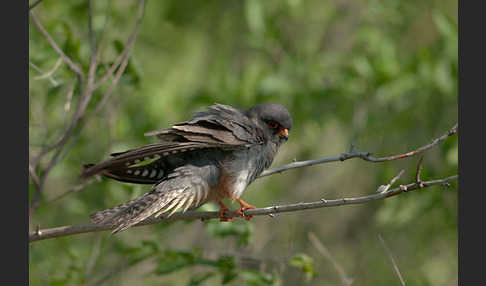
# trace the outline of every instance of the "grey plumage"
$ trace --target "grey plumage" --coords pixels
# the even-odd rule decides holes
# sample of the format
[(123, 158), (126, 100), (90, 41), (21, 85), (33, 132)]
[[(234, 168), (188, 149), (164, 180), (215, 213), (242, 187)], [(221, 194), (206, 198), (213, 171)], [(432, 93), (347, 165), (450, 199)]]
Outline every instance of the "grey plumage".
[(218, 104), (208, 107), (206, 111), (199, 111), (188, 121), (176, 124), (170, 128), (146, 133), (145, 136), (156, 136), (162, 141), (123, 152), (113, 153), (111, 158), (95, 165), (91, 164), (86, 165), (81, 177), (86, 178), (97, 174), (124, 182), (146, 184), (154, 184), (150, 192), (116, 207), (94, 213), (90, 217), (96, 224), (108, 224), (115, 227), (113, 233), (117, 233), (126, 229), (153, 215), (157, 216), (163, 213), (169, 213), (169, 216), (179, 209), (186, 210), (195, 208), (209, 201), (219, 201), (224, 198), (239, 198), (248, 185), (265, 169), (269, 167), (280, 145), (286, 141), (288, 132), (292, 126), (292, 121), (289, 113), (282, 105), (269, 103), (254, 106), (247, 110), (239, 110), (226, 105)]

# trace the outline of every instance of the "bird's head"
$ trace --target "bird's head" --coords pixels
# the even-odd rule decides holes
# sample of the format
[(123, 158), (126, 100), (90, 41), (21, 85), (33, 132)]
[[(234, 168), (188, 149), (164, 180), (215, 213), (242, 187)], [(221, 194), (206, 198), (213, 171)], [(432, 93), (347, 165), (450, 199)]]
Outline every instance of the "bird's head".
[(278, 146), (287, 141), (293, 123), (289, 112), (283, 105), (274, 103), (264, 103), (262, 104), (258, 104), (254, 106), (247, 110), (247, 114), (250, 119), (258, 126), (262, 129), (264, 133), (268, 140), (274, 143)]

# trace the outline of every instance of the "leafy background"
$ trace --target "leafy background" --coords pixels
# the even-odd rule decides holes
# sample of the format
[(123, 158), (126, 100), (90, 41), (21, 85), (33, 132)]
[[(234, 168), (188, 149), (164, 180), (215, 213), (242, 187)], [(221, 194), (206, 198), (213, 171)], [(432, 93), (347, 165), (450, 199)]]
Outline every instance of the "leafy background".
[[(139, 196), (150, 188), (106, 180), (98, 181), (59, 199), (53, 200), (76, 184), (83, 163), (101, 161), (110, 153), (154, 142), (144, 132), (167, 127), (191, 116), (191, 112), (216, 102), (244, 108), (266, 101), (283, 103), (290, 111), (296, 126), (272, 166), (338, 154), (347, 150), (353, 141), (358, 151), (369, 151), (382, 156), (408, 151), (428, 143), (454, 125), (457, 120), (458, 55), (457, 1), (447, 0), (331, 1), (313, 0), (181, 1), (148, 1), (127, 70), (105, 108), (78, 133), (47, 181), (40, 204), (30, 217), (30, 229), (85, 223), (89, 214)], [(108, 232), (86, 234), (36, 242), (29, 245), (29, 285), (220, 285), (343, 285), (331, 261), (320, 254), (309, 239), (310, 232), (318, 237), (355, 285), (398, 285), (399, 281), (378, 238), (380, 233), (396, 259), (405, 281), (410, 285), (457, 285), (457, 185), (454, 181), (449, 188), (435, 187), (367, 204), (281, 214), (275, 217), (257, 217), (249, 222), (190, 221), (134, 228), (112, 237)], [(387, 182), (403, 168), (406, 172), (399, 183), (413, 181), (418, 156), (404, 160), (375, 164), (354, 160), (293, 170), (258, 180), (248, 188), (242, 198), (259, 207), (281, 204), (373, 194), (378, 186)], [(74, 76), (64, 63), (49, 79), (38, 79), (39, 73), (31, 64), (44, 71), (51, 70), (59, 57), (31, 22), (29, 28), (29, 118), (30, 152), (35, 155), (42, 146), (57, 141), (73, 109), (67, 107), (67, 94)], [(68, 1), (44, 1), (33, 10), (67, 55), (87, 69), (90, 60), (87, 23), (88, 1)], [(102, 62), (109, 65), (123, 47), (135, 21), (136, 1), (94, 1), (94, 30), (99, 35), (108, 16), (103, 37)], [(452, 137), (425, 153), (423, 179), (441, 178), (457, 173), (457, 137)], [(89, 113), (103, 94), (101, 89), (95, 93)], [(101, 76), (106, 69), (102, 64), (98, 72)], [(203, 209), (216, 209), (215, 205), (205, 205)], [(30, 196), (35, 191), (31, 181)], [(79, 95), (75, 91), (72, 105)]]

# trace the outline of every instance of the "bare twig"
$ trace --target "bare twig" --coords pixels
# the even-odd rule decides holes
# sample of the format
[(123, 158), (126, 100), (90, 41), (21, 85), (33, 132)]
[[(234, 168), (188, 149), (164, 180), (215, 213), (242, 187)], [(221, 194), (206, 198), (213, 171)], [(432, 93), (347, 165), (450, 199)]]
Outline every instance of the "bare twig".
[(39, 4), (39, 3), (43, 1), (44, 0), (38, 0), (29, 5), (29, 11)]
[(124, 71), (128, 63), (129, 58), (127, 56), (122, 63), (110, 85), (103, 96), (103, 97), (93, 112), (86, 117), (86, 122), (90, 119), (101, 110), (108, 101), (109, 98), (112, 92), (117, 85), (119, 80), (123, 74)]
[(34, 77), (35, 80), (39, 80), (47, 78), (53, 79), (55, 83), (56, 82), (52, 77), (52, 76), (56, 70), (60, 67), (63, 61), (64, 60), (60, 57), (56, 62), (52, 69), (45, 73), (38, 76)]
[(66, 113), (69, 112), (71, 105), (74, 92), (75, 86), (75, 81), (74, 81), (70, 84), (69, 89), (67, 95), (66, 102), (64, 106), (64, 110)]
[(155, 253), (151, 253), (141, 258), (135, 260), (129, 261), (123, 261), (118, 265), (106, 273), (103, 274), (101, 278), (99, 278), (93, 282), (86, 285), (91, 286), (96, 286), (105, 285), (107, 281), (108, 281), (117, 275), (121, 272), (126, 272), (129, 268), (137, 265), (152, 258), (156, 255)]
[(88, 0), (88, 29), (89, 39), (91, 54), (91, 61), (96, 61), (97, 55), (96, 49), (97, 49), (96, 45), (96, 41), (93, 29), (93, 5), (92, 0)]
[[(313, 202), (284, 205), (253, 209), (249, 209), (244, 212), (245, 216), (258, 216), (278, 213), (299, 211), (303, 210), (355, 204), (363, 204), (372, 201), (384, 199), (406, 192), (410, 192), (421, 188), (416, 182), (406, 185), (406, 190), (401, 187), (395, 188), (383, 193), (379, 193), (365, 196), (350, 198), (345, 198), (330, 200), (321, 200)], [(50, 238), (59, 237), (77, 234), (101, 231), (110, 230), (116, 227), (108, 225), (97, 225), (92, 223), (66, 226), (40, 230), (40, 234), (33, 232), (29, 232), (29, 241), (31, 242)], [(196, 219), (205, 220), (219, 218), (219, 212), (206, 212), (191, 211), (183, 213), (179, 212), (173, 214), (169, 219), (166, 215), (162, 215), (157, 218), (149, 218), (134, 226), (140, 226), (164, 222), (168, 222), (180, 220), (192, 220)], [(457, 174), (446, 178), (421, 182), (425, 188), (435, 185), (441, 185), (447, 182), (459, 179)], [(238, 216), (236, 211), (228, 211), (224, 214), (229, 218)]]
[(331, 254), (329, 251), (319, 239), (313, 232), (309, 232), (308, 237), (311, 242), (316, 249), (317, 249), (319, 253), (331, 262), (338, 273), (338, 274), (343, 285), (349, 286), (353, 284), (353, 279), (346, 275), (345, 271)]
[(100, 255), (101, 243), (101, 235), (97, 235), (95, 239), (94, 246), (93, 244), (92, 249), (90, 257), (86, 265), (85, 277), (91, 277), (92, 273), (93, 270)]
[(115, 71), (121, 64), (125, 58), (127, 58), (130, 51), (136, 38), (137, 32), (142, 19), (145, 4), (145, 0), (139, 0), (139, 4), (136, 19), (135, 26), (133, 30), (126, 43), (124, 48), (118, 57), (117, 57), (112, 65), (102, 78), (97, 82), (96, 82), (94, 86), (94, 90), (98, 89), (106, 80), (112, 76)]
[[(84, 114), (93, 94), (93, 88), (95, 73), (97, 65), (97, 55), (92, 53), (89, 67), (87, 83), (81, 96), (79, 105), (74, 114), (71, 123), (64, 133), (63, 133), (59, 142), (49, 149), (56, 151), (47, 165), (47, 167), (41, 172), (40, 181), (31, 203), (30, 212), (32, 212), (38, 205), (42, 193), (43, 187), (48, 176), (53, 167), (56, 165), (65, 145), (73, 134)], [(35, 17), (31, 11), (31, 13), (34, 20)], [(47, 38), (49, 34), (44, 34)], [(92, 20), (90, 16), (89, 23)], [(45, 151), (40, 154), (46, 154)], [(90, 29), (91, 31), (91, 24), (89, 24)], [(90, 38), (90, 42), (94, 39)]]
[(294, 162), (280, 167), (264, 171), (259, 177), (260, 178), (271, 175), (277, 173), (281, 173), (288, 170), (292, 169), (305, 167), (314, 165), (346, 160), (355, 158), (359, 158), (366, 161), (375, 163), (394, 160), (401, 159), (413, 156), (417, 154), (425, 151), (433, 147), (450, 136), (456, 134), (458, 126), (457, 123), (443, 135), (435, 139), (431, 143), (409, 152), (401, 154), (385, 157), (376, 158), (371, 156), (371, 153), (367, 152), (355, 152), (353, 144), (349, 152), (334, 156), (311, 160)]
[[(56, 151), (46, 166), (41, 172), (39, 179), (39, 183), (31, 203), (30, 212), (38, 206), (41, 196), (43, 187), (48, 175), (52, 169), (57, 163), (68, 142), (74, 133), (78, 126), (84, 126), (79, 124), (83, 119), (87, 120), (92, 116), (85, 117), (86, 110), (95, 90), (95, 79), (99, 58), (99, 48), (96, 47), (96, 41), (93, 29), (93, 8), (92, 1), (89, 1), (88, 24), (90, 48), (91, 52), (87, 80), (80, 95), (79, 103), (67, 128), (61, 135), (59, 141), (53, 145), (43, 149), (40, 153), (34, 160), (36, 166), (43, 156), (54, 150)], [(121, 66), (113, 67), (113, 71), (118, 67), (117, 72), (109, 88), (93, 113), (97, 112), (103, 107), (111, 93), (118, 83), (128, 63), (128, 53), (133, 45), (138, 28), (142, 18), (145, 0), (139, 0), (139, 6), (134, 30), (130, 36), (127, 45), (121, 55)], [(59, 48), (42, 26), (31, 11), (32, 18), (43, 34), (53, 47), (69, 65), (82, 79), (84, 75), (81, 71)], [(113, 73), (107, 72), (106, 76), (111, 76)]]
[(74, 186), (70, 188), (65, 192), (50, 200), (45, 202), (45, 204), (51, 203), (61, 199), (70, 194), (80, 191), (86, 187), (87, 186), (93, 183), (96, 180), (89, 180), (84, 183)]
[(382, 246), (387, 254), (393, 267), (394, 271), (399, 279), (402, 286), (404, 286), (406, 285), (396, 262), (391, 251), (387, 246), (384, 240), (380, 234), (378, 234), (378, 237)]
[(30, 61), (29, 60), (29, 65), (34, 69), (40, 73), (41, 73), (41, 75), (33, 78), (36, 80), (38, 80), (46, 78), (50, 81), (53, 86), (56, 86), (60, 84), (53, 78), (52, 74), (58, 67), (58, 63), (61, 62), (62, 64), (62, 58), (59, 58), (54, 67), (52, 70), (46, 73), (42, 71), (39, 67)]
[(38, 176), (36, 174), (34, 169), (30, 163), (29, 164), (29, 174), (31, 178), (34, 183), (34, 184), (38, 186), (40, 183)]
[(420, 185), (421, 183), (421, 179), (420, 177), (422, 168), (423, 156), (419, 159), (419, 160), (418, 164), (415, 178), (415, 182)]
[(42, 25), (32, 11), (29, 12), (29, 13), (34, 23), (38, 28), (52, 47), (68, 65), (72, 71), (73, 70), (81, 79), (82, 82), (84, 78), (84, 74), (79, 66), (72, 61), (59, 47)]
[(383, 193), (387, 191), (403, 174), (404, 172), (403, 168), (396, 176), (392, 178), (390, 182), (386, 185), (381, 185), (377, 190), (377, 192)]
[[(99, 82), (95, 84), (94, 89), (96, 89), (102, 84), (106, 81), (106, 79), (113, 76), (113, 72), (117, 69), (117, 71), (113, 78), (112, 82), (108, 88), (105, 92), (101, 100), (98, 104), (93, 112), (87, 116), (85, 121), (88, 121), (103, 108), (108, 101), (114, 89), (117, 85), (126, 68), (128, 64), (129, 58), (129, 53), (132, 47), (135, 40), (139, 25), (141, 21), (143, 16), (144, 6), (144, 0), (139, 0), (139, 7), (135, 23), (135, 26), (127, 42), (123, 51), (117, 58), (114, 63), (103, 77)], [(120, 62), (117, 61), (120, 60)]]

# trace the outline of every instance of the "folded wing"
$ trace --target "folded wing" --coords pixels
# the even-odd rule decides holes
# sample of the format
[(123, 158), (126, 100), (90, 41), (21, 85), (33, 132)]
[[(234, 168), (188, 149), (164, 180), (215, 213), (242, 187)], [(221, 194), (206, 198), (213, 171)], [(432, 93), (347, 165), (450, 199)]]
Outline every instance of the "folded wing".
[(217, 148), (221, 150), (228, 150), (248, 147), (255, 144), (263, 144), (263, 137), (260, 131), (250, 119), (244, 115), (241, 111), (226, 105), (217, 104), (209, 107), (207, 111), (200, 111), (190, 120), (175, 125), (170, 128), (146, 133), (145, 136), (157, 136), (162, 142), (148, 145), (123, 152), (113, 153), (111, 158), (100, 163), (86, 165), (81, 177), (86, 178), (98, 174), (117, 180), (125, 182), (144, 184), (153, 184), (161, 180), (171, 169), (175, 168), (174, 162), (179, 162), (204, 149)]

